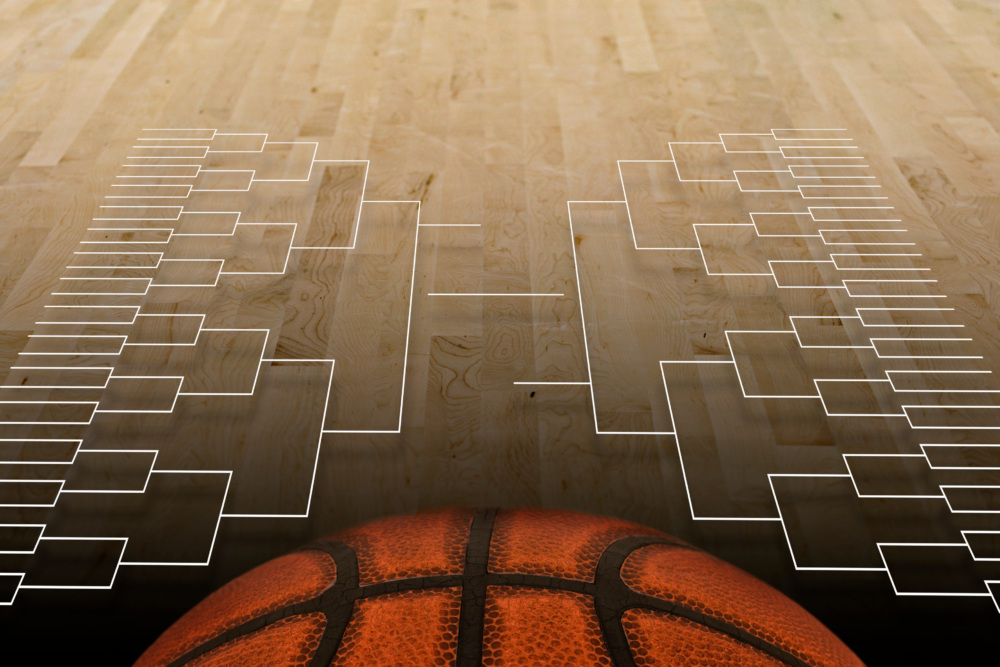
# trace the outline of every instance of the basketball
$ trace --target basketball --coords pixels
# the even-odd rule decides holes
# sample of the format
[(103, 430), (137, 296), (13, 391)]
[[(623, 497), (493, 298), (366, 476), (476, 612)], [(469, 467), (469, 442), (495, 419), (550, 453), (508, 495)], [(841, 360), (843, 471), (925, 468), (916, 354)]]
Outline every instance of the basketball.
[(139, 659), (137, 665), (597, 665), (861, 665), (860, 660), (820, 622), (786, 596), (743, 571), (664, 533), (625, 521), (576, 512), (534, 509), (477, 510), (448, 508), (374, 521), (327, 537), (253, 569), (214, 592), (165, 631)]

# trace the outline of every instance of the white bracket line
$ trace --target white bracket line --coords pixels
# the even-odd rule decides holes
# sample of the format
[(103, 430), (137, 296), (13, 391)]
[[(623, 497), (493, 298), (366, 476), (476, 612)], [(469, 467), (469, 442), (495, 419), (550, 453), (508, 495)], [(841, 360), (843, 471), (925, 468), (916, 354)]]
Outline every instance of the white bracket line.
[(425, 296), (454, 296), (458, 297), (462, 296), (485, 297), (564, 297), (563, 293), (511, 293), (505, 292), (483, 293), (441, 293), (432, 292)]
[(572, 201), (567, 201), (567, 211), (570, 230), (570, 244), (572, 252), (577, 291), (578, 303), (580, 307), (581, 325), (585, 351), (585, 357), (587, 364), (588, 384), (590, 388), (590, 394), (592, 410), (594, 421), (595, 433), (599, 435), (674, 435), (674, 431), (602, 431), (599, 426), (592, 372), (589, 354), (590, 350), (588, 341), (579, 273), (578, 260), (576, 253), (575, 233), (573, 229), (572, 212)]
[[(367, 200), (364, 198), (369, 170), (370, 164), (369, 160), (316, 160), (314, 152), (313, 165), (317, 162), (330, 163), (356, 163), (365, 162), (365, 173), (362, 185), (362, 190), (352, 234), (351, 241), (349, 246), (298, 246), (292, 245), (289, 250), (355, 250), (358, 231), (360, 224), (362, 209), (365, 203), (398, 203), (393, 200)], [(312, 165), (310, 168), (310, 175), (312, 170)]]
[(878, 572), (885, 571), (888, 575), (888, 567), (859, 567), (803, 566), (798, 564), (794, 549), (784, 519), (774, 486), (773, 478), (778, 477), (805, 478), (841, 478), (850, 477), (850, 474), (791, 474), (771, 473), (767, 476), (772, 495), (786, 541), (787, 547), (792, 560), (793, 566), (796, 571), (832, 571), (855, 572)]
[[(769, 522), (782, 521), (780, 511), (776, 502), (777, 516), (773, 517), (750, 517), (700, 516), (696, 514), (693, 503), (687, 471), (685, 466), (679, 437), (673, 433), (689, 508), (693, 520), (702, 521), (740, 521)], [(694, 364), (709, 363), (716, 364), (723, 363), (734, 364), (733, 360), (690, 361), (678, 360), (660, 361), (660, 370), (667, 402), (669, 415), (672, 424), (677, 424), (673, 411), (663, 366), (667, 363), (686, 364)]]
[(414, 250), (412, 260), (412, 267), (404, 350), (403, 370), (401, 386), (399, 415), (396, 430), (337, 429), (323, 429), (323, 434), (358, 434), (362, 433), (373, 434), (397, 434), (402, 432), (402, 426), (406, 386), (406, 379), (408, 367), (408, 354), (410, 345), (412, 314), (416, 278), (417, 256), (420, 244), (420, 228), (421, 202), (417, 200), (362, 200), (362, 204), (367, 203), (402, 204), (417, 204), (417, 217), (415, 225)]
[(220, 512), (216, 522), (208, 552), (204, 561), (182, 562), (159, 562), (129, 561), (119, 560), (119, 566), (180, 566), (199, 567), (209, 565), (212, 557), (223, 515), (221, 509), (225, 507), (232, 482), (232, 470), (153, 470), (150, 474), (186, 474), (227, 475), (227, 481), (220, 507)]
[[(307, 518), (310, 514), (323, 438), (326, 431), (323, 430), (328, 410), (335, 366), (335, 360), (331, 359), (270, 359), (262, 359), (262, 362), (299, 363), (330, 363), (330, 374), (320, 422), (320, 431), (317, 438), (316, 451), (307, 499), (306, 507), (303, 514), (241, 514), (220, 512), (220, 519), (225, 518)], [(223, 510), (226, 503), (223, 502)]]
[(991, 597), (989, 590), (981, 593), (957, 592), (918, 591), (900, 592), (885, 559), (883, 548), (888, 546), (899, 547), (922, 547), (929, 548), (968, 547), (967, 542), (953, 543), (900, 543), (876, 542), (876, 546), (885, 566), (885, 570), (893, 589), (895, 595), (902, 597)]
[[(844, 146), (851, 139), (831, 136), (846, 130), (831, 128), (814, 128), (806, 130), (792, 130), (772, 129), (770, 134), (779, 144), (781, 155), (791, 162), (786, 172), (795, 178), (801, 178), (820, 185), (800, 185), (795, 189), (802, 200), (819, 199), (843, 199), (856, 200), (889, 199), (885, 197), (866, 196), (865, 192), (874, 192), (880, 185), (868, 183), (846, 185), (826, 184), (824, 179), (862, 179), (873, 182), (876, 177), (863, 171), (870, 167), (866, 164), (845, 164), (849, 162), (868, 162), (864, 157), (841, 155), (846, 150), (855, 150), (857, 146)], [(893, 206), (869, 206), (847, 205), (821, 206), (807, 206), (807, 211), (798, 215), (806, 215), (814, 222), (824, 222), (837, 223), (814, 233), (761, 234), (758, 222), (752, 212), (750, 218), (756, 235), (760, 237), (819, 237), (824, 245), (839, 247), (875, 248), (879, 247), (900, 248), (917, 246), (915, 242), (903, 240), (892, 243), (892, 237), (871, 236), (872, 232), (888, 234), (906, 234), (910, 230), (895, 228), (868, 229), (875, 223), (881, 222), (887, 224), (903, 222), (898, 218), (892, 217)], [(796, 554), (781, 512), (772, 478), (780, 476), (799, 477), (850, 477), (856, 495), (860, 498), (893, 498), (897, 496), (875, 496), (861, 493), (850, 471), (847, 458), (843, 460), (849, 474), (825, 475), (785, 475), (771, 474), (768, 478), (778, 515), (777, 519), (765, 519), (781, 521), (788, 548), (797, 569), (869, 571), (885, 571), (897, 595), (953, 595), (953, 593), (925, 592), (909, 592), (901, 593), (893, 580), (882, 547), (895, 546), (963, 546), (972, 551), (967, 539), (964, 544), (927, 544), (915, 543), (903, 545), (893, 545), (889, 543), (877, 543), (882, 560), (882, 567), (847, 568), (827, 567), (803, 568), (796, 561)], [(946, 298), (945, 295), (928, 293), (917, 288), (915, 294), (906, 294), (906, 287), (885, 289), (871, 288), (872, 294), (859, 293), (867, 291), (861, 284), (895, 283), (908, 282), (933, 283), (937, 280), (904, 280), (840, 279), (839, 284), (810, 286), (804, 285), (779, 287), (802, 288), (806, 289), (843, 290), (849, 298), (866, 300), (877, 298), (891, 305), (895, 300), (912, 298), (931, 299)], [(952, 310), (943, 308), (863, 308), (855, 308), (856, 314), (849, 318), (856, 320), (864, 327), (869, 327), (875, 331), (885, 331), (890, 327), (910, 329), (915, 326), (942, 326), (959, 328), (963, 325), (909, 325), (902, 323), (875, 325), (864, 319), (869, 311), (897, 311)], [(921, 256), (917, 253), (843, 253), (831, 253), (829, 262), (834, 270), (853, 271), (930, 271), (925, 267), (897, 268), (859, 267), (854, 269), (840, 266), (837, 259), (852, 256), (862, 257), (870, 255)], [(897, 356), (881, 355), (877, 347), (878, 342), (894, 340), (912, 340), (908, 337), (891, 338), (887, 337), (869, 337), (867, 345), (832, 346), (826, 345), (802, 345), (802, 340), (796, 327), (796, 321), (810, 318), (829, 319), (818, 316), (800, 316), (790, 315), (793, 331), (784, 333), (793, 333), (800, 347), (829, 347), (870, 348), (874, 350), (876, 358), (897, 358)], [(927, 393), (944, 391), (944, 389), (898, 389), (893, 382), (893, 373), (991, 373), (987, 370), (939, 371), (900, 371), (884, 370), (886, 379), (865, 381), (887, 383), (895, 396), (898, 391)], [(743, 395), (747, 397), (734, 358), (728, 359), (689, 361), (660, 361), (665, 392), (667, 390), (664, 363), (733, 363)], [(628, 206), (628, 200), (620, 161), (618, 161), (619, 178), (623, 191), (633, 244), (636, 250), (647, 249), (639, 246)], [(692, 518), (699, 520), (706, 519), (695, 514), (682, 452), (678, 441), (678, 451)], [(982, 360), (981, 356), (957, 356), (932, 354), (924, 356), (906, 354), (905, 358), (920, 359), (924, 358), (971, 359)], [(674, 164), (675, 173), (679, 182), (687, 182), (682, 177), (672, 145), (680, 142), (671, 142), (668, 146), (671, 160), (656, 160), (656, 162), (670, 162)], [(687, 250), (700, 250), (706, 274), (710, 273), (696, 225), (692, 226), (699, 248), (676, 248)], [(832, 378), (828, 379), (814, 379), (817, 394), (828, 417), (832, 416), (827, 407), (818, 383), (822, 381), (835, 381), (847, 379)], [(578, 265), (574, 244), (574, 262), (577, 284), (577, 296), (581, 305), (581, 318), (583, 314), (583, 304)], [(583, 384), (590, 384), (592, 404), (594, 390), (592, 382), (589, 349), (586, 338), (586, 328), (584, 325), (584, 342), (587, 353), (588, 375), (591, 381)], [(904, 455), (926, 459), (928, 466), (934, 468), (927, 454), (928, 449), (937, 445), (921, 444), (922, 454)], [(910, 418), (905, 409), (924, 409), (929, 406), (902, 406), (904, 413), (897, 415), (862, 415), (884, 417), (889, 416)], [(929, 496), (920, 495), (904, 497), (932, 498), (936, 500), (947, 499), (943, 485), (940, 494)], [(759, 152), (755, 151), (730, 151), (726, 144), (727, 134), (719, 134), (724, 152)], [(797, 136), (799, 132), (822, 133), (822, 137)], [(992, 596), (992, 592), (980, 593), (960, 593), (954, 595)], [(937, 340), (941, 341), (968, 340), (951, 338), (943, 339), (913, 338), (920, 341)], [(772, 260), (767, 263), (773, 277), (776, 260)], [(1000, 409), (995, 406), (967, 406), (979, 409)], [(853, 228), (850, 223), (866, 223), (865, 228)], [(728, 517), (732, 520), (758, 520), (747, 517)], [(810, 158), (813, 164), (800, 164), (796, 161)], [(1000, 600), (993, 596), (994, 603), (1000, 612)], [(955, 389), (967, 393), (986, 390)], [(734, 173), (740, 190), (745, 191), (738, 180), (739, 174)], [(568, 208), (572, 235), (571, 202)], [(942, 409), (962, 408), (962, 406), (942, 406)], [(673, 420), (672, 408), (668, 391), (667, 398)], [(726, 329), (725, 334), (728, 345), (730, 331)], [(941, 428), (969, 428), (962, 426), (949, 426)], [(645, 162), (641, 160), (625, 160), (629, 162)], [(848, 192), (859, 196), (843, 196)], [(796, 213), (780, 213), (784, 215), (797, 215)], [(717, 142), (690, 142), (709, 144)], [(842, 224), (844, 229), (835, 229)], [(597, 426), (595, 409), (595, 431)], [(728, 518), (714, 518), (719, 521)], [(1000, 580), (991, 583), (1000, 584)], [(720, 182), (718, 178), (711, 181)], [(1000, 427), (983, 427), (996, 429)], [(947, 445), (957, 447), (962, 445)]]
[(589, 385), (591, 383), (584, 381), (515, 381), (512, 385), (526, 385), (530, 386), (541, 385), (556, 385), (585, 386)]

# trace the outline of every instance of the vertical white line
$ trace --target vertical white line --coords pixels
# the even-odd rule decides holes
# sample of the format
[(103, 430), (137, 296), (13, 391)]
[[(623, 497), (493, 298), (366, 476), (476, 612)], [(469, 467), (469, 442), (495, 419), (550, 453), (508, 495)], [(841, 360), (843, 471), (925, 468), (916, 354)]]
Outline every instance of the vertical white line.
[(571, 209), (571, 205), (567, 201), (567, 208), (569, 219), (569, 224), (571, 235), (571, 247), (573, 255), (577, 289), (581, 320), (581, 328), (583, 333), (585, 358), (587, 363), (588, 381), (590, 392), (592, 408), (594, 419), (595, 433), (600, 433), (597, 417), (596, 405), (589, 353), (589, 342), (588, 344), (579, 273), (578, 264), (575, 248), (575, 234), (573, 228)]

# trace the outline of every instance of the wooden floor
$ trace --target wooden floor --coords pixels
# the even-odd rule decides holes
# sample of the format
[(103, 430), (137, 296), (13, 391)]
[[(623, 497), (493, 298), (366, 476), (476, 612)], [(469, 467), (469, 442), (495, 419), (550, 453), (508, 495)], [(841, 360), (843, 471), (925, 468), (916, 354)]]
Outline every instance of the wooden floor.
[(235, 575), (317, 536), (370, 518), (442, 505), (541, 505), (615, 515), (671, 532), (753, 572), (814, 611), (870, 664), (908, 663), (940, 653), (959, 663), (989, 649), (1000, 617), (1000, 471), (1000, 8), (988, 0), (785, 1), (636, 0), (314, 1), (0, 0), (0, 599), (8, 647), (61, 638), (76, 656), (130, 660), (188, 606)]

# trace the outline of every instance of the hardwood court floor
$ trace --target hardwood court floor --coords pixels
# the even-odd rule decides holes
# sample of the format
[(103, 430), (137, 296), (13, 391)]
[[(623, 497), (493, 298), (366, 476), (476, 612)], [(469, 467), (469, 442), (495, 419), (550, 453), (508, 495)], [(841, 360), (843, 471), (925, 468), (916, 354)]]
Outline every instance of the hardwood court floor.
[(989, 581), (1000, 580), (997, 373), (1000, 363), (1000, 9), (988, 0), (785, 1), (687, 0), (260, 1), (184, 0), (0, 0), (0, 592), (6, 645), (125, 663), (204, 594), (249, 568), (322, 534), (374, 517), (443, 505), (537, 505), (615, 515), (668, 531), (758, 575), (813, 611), (871, 664), (915, 664), (939, 654), (958, 662), (987, 650), (1000, 618)]

